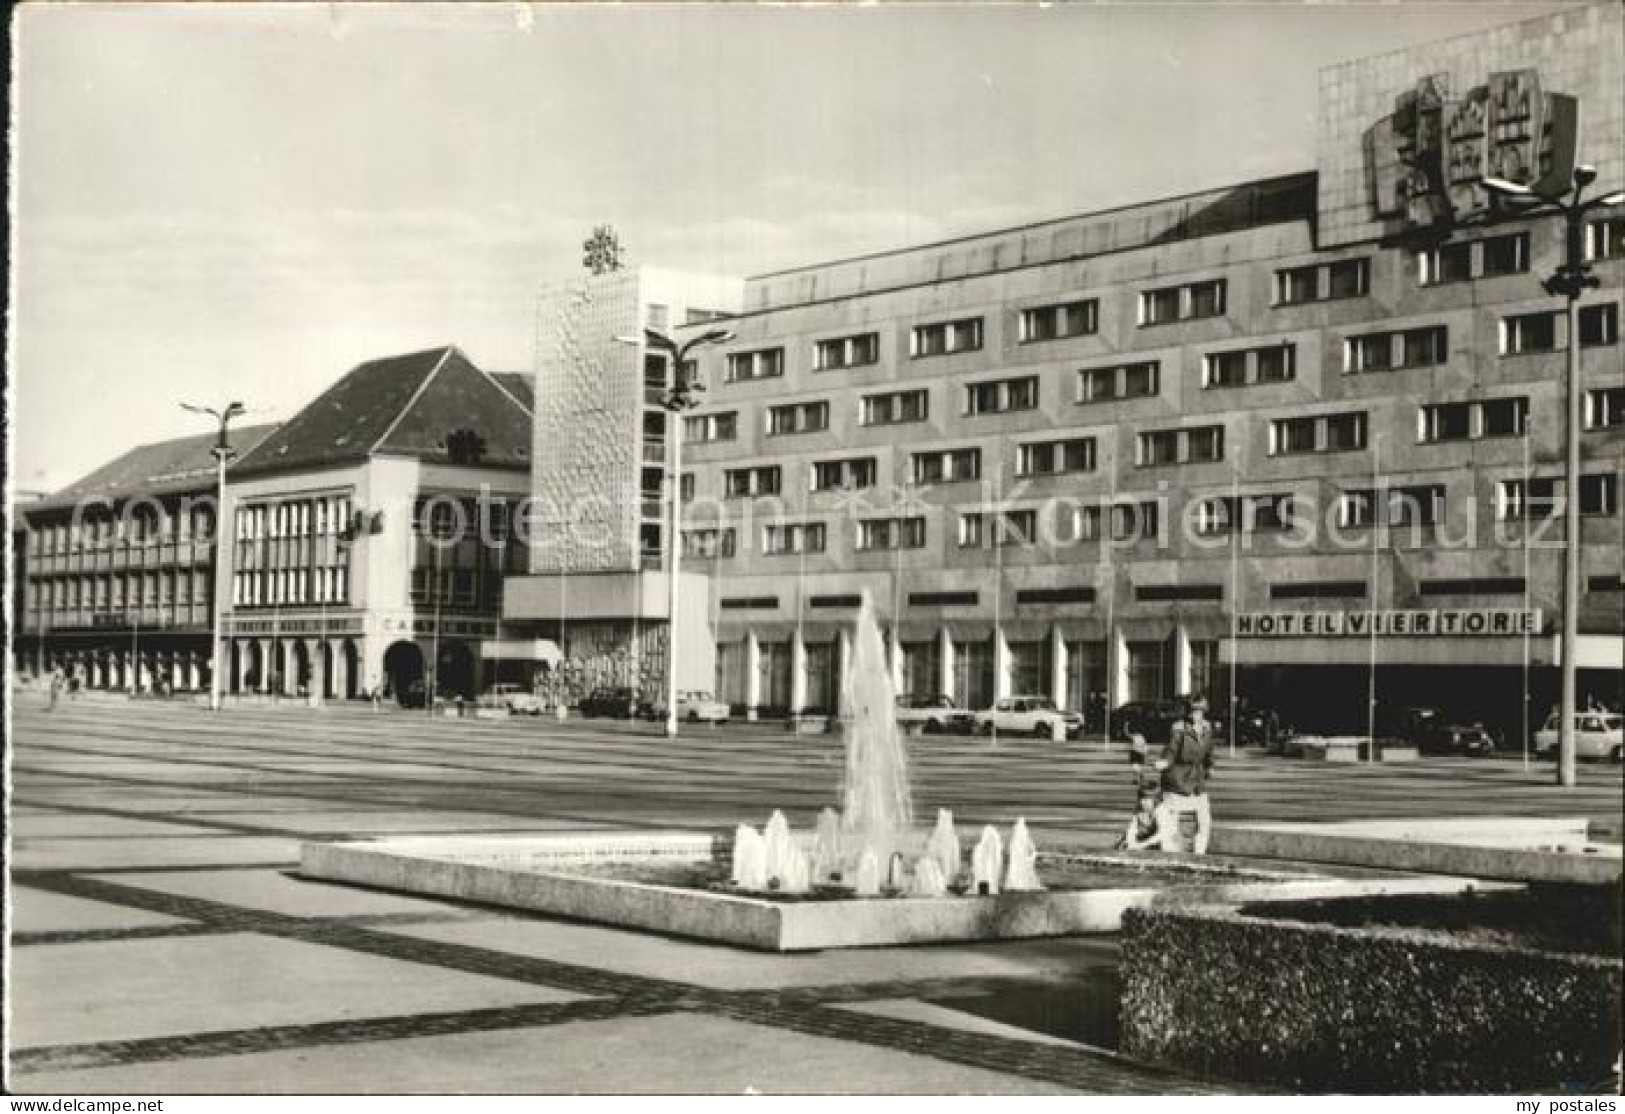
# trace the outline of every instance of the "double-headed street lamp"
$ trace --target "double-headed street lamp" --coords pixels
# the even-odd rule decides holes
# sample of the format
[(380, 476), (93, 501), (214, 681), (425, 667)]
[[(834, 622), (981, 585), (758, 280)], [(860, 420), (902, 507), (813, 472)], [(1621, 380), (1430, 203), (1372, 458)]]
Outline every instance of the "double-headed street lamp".
[(1574, 169), (1572, 187), (1565, 195), (1540, 192), (1524, 185), (1493, 177), (1482, 180), (1493, 196), (1520, 215), (1561, 214), (1565, 222), (1565, 260), (1542, 284), (1547, 293), (1566, 298), (1568, 339), (1567, 365), (1566, 460), (1564, 487), (1565, 541), (1560, 657), (1561, 672), (1558, 781), (1563, 787), (1576, 785), (1576, 668), (1580, 570), (1580, 505), (1581, 377), (1579, 301), (1584, 291), (1599, 284), (1584, 256), (1584, 223), (1586, 215), (1595, 209), (1619, 204), (1625, 197), (1621, 191), (1582, 201), (1582, 192), (1596, 180), (1596, 170), (1583, 164)]
[(217, 463), (216, 504), (213, 527), (215, 558), (212, 567), (217, 583), (211, 587), (211, 684), (210, 707), (214, 712), (221, 709), (221, 640), (222, 599), (218, 578), (224, 544), (224, 499), (227, 461), (236, 455), (229, 442), (229, 424), (232, 419), (246, 413), (246, 408), (239, 401), (233, 401), (222, 410), (182, 402), (181, 407), (189, 412), (210, 415), (218, 421), (218, 440), (212, 451)]
[(671, 385), (660, 398), (660, 405), (670, 413), (668, 435), (671, 442), (668, 478), (670, 506), (670, 526), (666, 544), (669, 552), (667, 678), (665, 735), (672, 737), (677, 735), (678, 586), (681, 542), (681, 460), (684, 413), (700, 405), (705, 387), (695, 378), (689, 378), (686, 366), (687, 355), (703, 345), (726, 343), (734, 338), (733, 332), (719, 328), (710, 329), (681, 343), (656, 329), (645, 328), (643, 337), (647, 347), (665, 354), (672, 362)]

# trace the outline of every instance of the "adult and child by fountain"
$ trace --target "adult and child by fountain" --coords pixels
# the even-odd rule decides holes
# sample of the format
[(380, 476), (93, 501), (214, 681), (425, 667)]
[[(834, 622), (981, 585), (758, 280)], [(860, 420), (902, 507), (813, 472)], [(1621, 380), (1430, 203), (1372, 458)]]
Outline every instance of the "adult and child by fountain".
[[(743, 824), (737, 828), (732, 851), (731, 885), (741, 890), (784, 894), (837, 893), (843, 896), (945, 896), (951, 893), (978, 895), (1044, 890), (1036, 869), (1037, 851), (1024, 818), (1017, 819), (1006, 842), (992, 825), (985, 826), (967, 861), (950, 810), (939, 809), (933, 829), (923, 840), (915, 829), (906, 751), (896, 721), (892, 677), (870, 597), (863, 596), (852, 643), (853, 660), (843, 679), (839, 717), (846, 741), (841, 811), (826, 807), (819, 816), (810, 849), (794, 837), (782, 812), (775, 811), (762, 831)], [(1205, 790), (1213, 749), (1203, 701), (1197, 700), (1172, 730), (1162, 758), (1147, 766), (1145, 737), (1132, 733), (1130, 754), (1138, 791), (1151, 778), (1156, 788), (1152, 797), (1137, 791), (1139, 806), (1119, 847), (1181, 849), (1181, 817), (1191, 813), (1197, 818), (1193, 851), (1205, 853), (1211, 821)]]

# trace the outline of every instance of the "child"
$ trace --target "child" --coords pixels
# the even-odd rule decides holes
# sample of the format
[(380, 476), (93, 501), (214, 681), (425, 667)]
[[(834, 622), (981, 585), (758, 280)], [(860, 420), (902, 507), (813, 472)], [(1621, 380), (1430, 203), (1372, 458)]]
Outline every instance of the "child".
[(1158, 816), (1161, 804), (1160, 773), (1155, 767), (1147, 765), (1147, 746), (1144, 736), (1131, 731), (1129, 760), (1134, 773), (1136, 788), (1136, 808), (1117, 844), (1119, 850), (1140, 850), (1159, 847), (1162, 843)]

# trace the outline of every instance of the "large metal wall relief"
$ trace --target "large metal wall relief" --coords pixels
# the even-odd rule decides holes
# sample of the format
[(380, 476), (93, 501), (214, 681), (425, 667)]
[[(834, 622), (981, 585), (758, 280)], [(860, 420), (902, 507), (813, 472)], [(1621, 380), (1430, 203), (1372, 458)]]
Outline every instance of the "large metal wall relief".
[(1444, 228), (1481, 216), (1489, 207), (1489, 195), (1481, 184), (1484, 177), (1496, 177), (1531, 186), (1537, 191), (1561, 192), (1572, 179), (1578, 123), (1578, 101), (1572, 96), (1543, 90), (1537, 70), (1527, 69), (1493, 73), (1487, 82), (1453, 97), (1448, 73), (1427, 76), (1397, 99), (1394, 113), (1377, 122), (1364, 136), (1373, 210), (1378, 217), (1399, 218), (1408, 229)]

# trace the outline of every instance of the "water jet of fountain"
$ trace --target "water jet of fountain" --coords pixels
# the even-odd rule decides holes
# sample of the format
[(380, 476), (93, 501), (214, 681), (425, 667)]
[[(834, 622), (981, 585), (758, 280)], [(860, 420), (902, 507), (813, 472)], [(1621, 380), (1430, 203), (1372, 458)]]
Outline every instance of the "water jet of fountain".
[(958, 836), (953, 823), (952, 812), (947, 809), (938, 809), (935, 827), (927, 843), (927, 854), (937, 863), (941, 877), (950, 884), (960, 874), (962, 853)]
[(980, 839), (972, 853), (972, 876), (971, 893), (993, 895), (998, 894), (1003, 855), (1001, 838), (992, 826), (985, 826)]
[(1006, 891), (1043, 891), (1045, 887), (1037, 875), (1036, 868), (1037, 851), (1023, 818), (1018, 818), (1011, 835), (1008, 847), (1008, 863), (1003, 886)]
[(788, 870), (790, 860), (801, 855), (791, 838), (788, 823), (782, 811), (774, 810), (764, 830), (763, 839), (765, 847), (765, 871), (769, 880), (779, 879), (782, 887)]
[(855, 892), (857, 896), (878, 896), (880, 892), (880, 869), (877, 857), (872, 849), (866, 848), (860, 853), (855, 872)]
[(947, 894), (947, 882), (937, 860), (929, 854), (920, 858), (916, 864), (913, 881), (909, 890), (910, 896), (929, 897), (941, 897)]
[(913, 820), (906, 754), (896, 722), (892, 678), (871, 597), (864, 592), (852, 643), (853, 659), (843, 678), (839, 710), (845, 738), (845, 772), (841, 818), (844, 830), (856, 837), (852, 844), (883, 854), (911, 830)]
[(820, 813), (816, 823), (813, 862), (813, 877), (821, 883), (842, 874), (842, 861), (840, 828), (841, 824), (839, 814), (832, 808), (826, 807)]
[(747, 825), (740, 825), (736, 830), (733, 848), (732, 881), (735, 886), (749, 890), (765, 890), (767, 883), (766, 848), (761, 836), (755, 829)]

